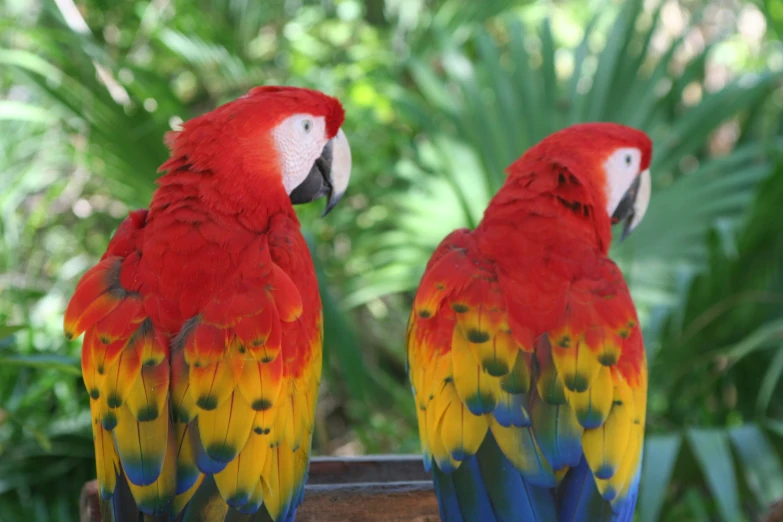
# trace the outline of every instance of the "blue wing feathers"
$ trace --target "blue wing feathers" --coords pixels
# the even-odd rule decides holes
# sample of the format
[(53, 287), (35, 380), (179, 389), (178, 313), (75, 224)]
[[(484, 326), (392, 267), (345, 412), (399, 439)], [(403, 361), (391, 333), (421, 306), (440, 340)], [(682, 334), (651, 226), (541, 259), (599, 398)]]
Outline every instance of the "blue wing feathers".
[(447, 474), (441, 471), (437, 465), (432, 465), (434, 487), (438, 500), (441, 522), (466, 522), (462, 516), (459, 504), (457, 500), (452, 474)]
[(558, 522), (612, 522), (613, 513), (611, 506), (600, 494), (597, 488), (591, 471), (584, 457), (578, 465), (569, 471), (560, 486), (558, 493)]
[(463, 517), (467, 521), (479, 520), (489, 522), (496, 522), (497, 519), (494, 512), (477, 462), (477, 458), (473, 456), (463, 461), (459, 469), (452, 474), (457, 498)]
[(450, 473), (442, 472), (436, 464), (432, 466), (435, 491), (438, 498), (441, 522), (632, 522), (638, 492), (638, 478), (634, 483), (627, 497), (615, 503), (614, 507), (600, 495), (587, 461), (583, 457), (578, 465), (571, 468), (556, 488), (536, 486), (526, 480), (503, 454), (491, 433), (488, 433), (477, 454), (463, 461), (458, 469)]
[(554, 522), (556, 518), (556, 510), (554, 488), (535, 486), (523, 478), (521, 473), (505, 458), (490, 432), (485, 439), (476, 455), (464, 461), (457, 470), (449, 474), (442, 472), (436, 465), (432, 467), (436, 493), (439, 501), (442, 522)]
[(637, 469), (627, 497), (619, 502), (619, 505), (615, 506), (615, 516), (611, 522), (632, 522), (635, 508), (637, 502), (638, 496), (639, 483), (641, 475), (641, 464), (643, 460), (643, 453), (644, 449), (642, 447), (642, 455), (640, 453), (639, 464)]
[(476, 456), (490, 498), (499, 521), (507, 522), (516, 521), (544, 522), (554, 520), (555, 514), (555, 508), (553, 490), (549, 488), (534, 486), (523, 478), (521, 474), (502, 453), (490, 432), (480, 448)]

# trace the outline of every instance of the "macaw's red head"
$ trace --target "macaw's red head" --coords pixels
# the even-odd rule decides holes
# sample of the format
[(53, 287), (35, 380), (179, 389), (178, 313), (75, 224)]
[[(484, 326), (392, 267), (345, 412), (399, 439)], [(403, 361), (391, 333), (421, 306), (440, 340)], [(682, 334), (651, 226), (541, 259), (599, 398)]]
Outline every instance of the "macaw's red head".
[(211, 172), (214, 183), (220, 185), (221, 192), (240, 196), (285, 191), (293, 204), (303, 203), (327, 196), (325, 214), (335, 206), (347, 188), (351, 169), (351, 155), (348, 141), (341, 128), (344, 120), (344, 110), (337, 99), (314, 90), (292, 87), (265, 86), (254, 88), (245, 95), (210, 112), (185, 123), (180, 131), (170, 133), (166, 140), (171, 150), (171, 159), (160, 168), (171, 171), (182, 168), (198, 172)]
[(641, 222), (649, 203), (651, 192), (651, 181), (649, 169), (652, 155), (652, 143), (649, 137), (641, 131), (614, 123), (586, 123), (571, 126), (549, 136), (528, 151), (507, 170), (512, 177), (516, 171), (527, 170), (525, 165), (530, 159), (543, 160), (554, 165), (564, 167), (582, 184), (587, 186), (594, 204), (605, 210), (613, 225), (624, 221), (622, 240)]

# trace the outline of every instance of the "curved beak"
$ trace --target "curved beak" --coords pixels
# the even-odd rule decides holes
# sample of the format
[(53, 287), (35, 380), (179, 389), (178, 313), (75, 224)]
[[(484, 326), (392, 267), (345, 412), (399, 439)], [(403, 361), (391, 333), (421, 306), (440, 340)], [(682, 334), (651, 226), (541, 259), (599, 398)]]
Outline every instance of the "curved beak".
[(290, 197), (292, 204), (307, 203), (327, 195), (327, 203), (322, 216), (328, 214), (339, 202), (348, 186), (352, 165), (352, 161), (349, 143), (341, 128), (334, 137), (326, 143), (319, 158), (314, 162), (313, 166), (304, 181), (291, 192)]
[(649, 168), (639, 174), (619, 203), (611, 217), (611, 221), (613, 225), (624, 221), (623, 230), (618, 242), (621, 242), (635, 229), (642, 220), (645, 214), (649, 204), (651, 193), (651, 178)]

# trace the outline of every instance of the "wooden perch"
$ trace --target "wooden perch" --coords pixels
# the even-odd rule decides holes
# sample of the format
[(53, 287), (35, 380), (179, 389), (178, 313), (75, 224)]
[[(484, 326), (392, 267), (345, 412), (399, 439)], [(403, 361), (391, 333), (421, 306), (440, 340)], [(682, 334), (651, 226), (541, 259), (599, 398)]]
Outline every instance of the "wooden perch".
[[(420, 456), (397, 456), (377, 455), (351, 458), (316, 457), (311, 462), (304, 503), (297, 511), (296, 522), (359, 522), (368, 521), (391, 522), (439, 522), (438, 509), (430, 477), (424, 470)], [(80, 505), (80, 522), (100, 522), (98, 482), (92, 481), (85, 484), (81, 494)]]

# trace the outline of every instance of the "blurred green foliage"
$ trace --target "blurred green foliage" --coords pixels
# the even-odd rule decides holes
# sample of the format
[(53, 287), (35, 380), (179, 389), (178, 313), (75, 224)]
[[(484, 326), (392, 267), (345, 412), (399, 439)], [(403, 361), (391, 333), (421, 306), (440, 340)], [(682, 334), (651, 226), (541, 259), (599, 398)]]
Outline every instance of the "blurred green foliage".
[(419, 452), (415, 420), (404, 368), (404, 330), (413, 290), (434, 247), (452, 228), (474, 225), (503, 179), (503, 168), (541, 137), (571, 123), (592, 120), (616, 121), (641, 127), (655, 139), (654, 194), (646, 222), (613, 254), (625, 271), (641, 314), (651, 366), (648, 435), (638, 516), (641, 521), (757, 520), (772, 501), (783, 496), (783, 349), (783, 206), (783, 171), (780, 167), (783, 52), (780, 5), (773, 1), (738, 2), (537, 2), (449, 0), (295, 0), (279, 1), (159, 0), (128, 2), (54, 0), (7, 0), (0, 13), (0, 520), (77, 521), (76, 502), (81, 484), (94, 474), (86, 395), (79, 377), (79, 342), (67, 343), (60, 332), (63, 309), (80, 274), (101, 255), (111, 233), (129, 209), (147, 205), (165, 150), (161, 137), (166, 130), (264, 83), (311, 86), (340, 97), (347, 110), (346, 131), (353, 145), (354, 173), (349, 193), (339, 209), (320, 221), (316, 205), (299, 209), (316, 260), (326, 314), (326, 366), (318, 410), (315, 448), (318, 453)]

